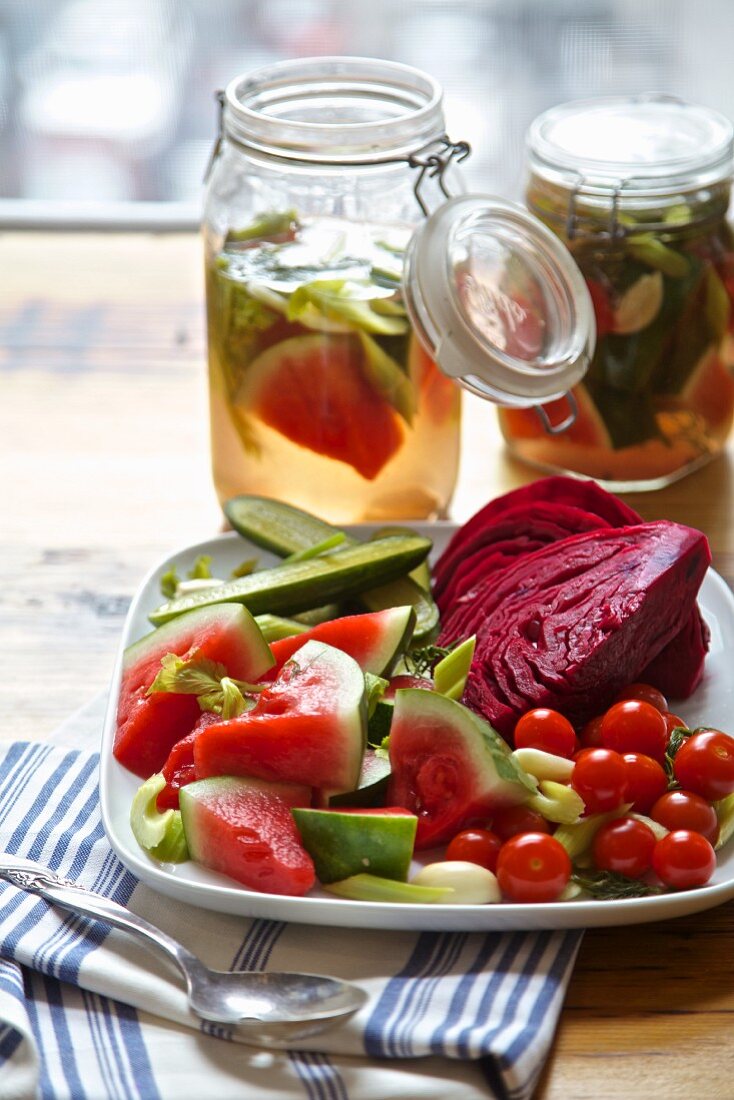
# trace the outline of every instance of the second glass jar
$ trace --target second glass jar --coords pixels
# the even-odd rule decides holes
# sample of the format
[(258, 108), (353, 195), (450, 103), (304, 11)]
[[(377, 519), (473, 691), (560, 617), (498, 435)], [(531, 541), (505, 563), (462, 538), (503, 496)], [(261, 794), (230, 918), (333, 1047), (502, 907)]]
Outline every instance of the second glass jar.
[[(557, 435), (547, 434), (534, 410), (501, 409), (499, 413), (502, 430), (513, 453), (545, 470), (564, 470), (594, 477), (616, 490), (656, 489), (703, 465), (722, 450), (734, 417), (734, 359), (733, 346), (734, 247), (727, 219), (732, 171), (732, 126), (722, 115), (666, 97), (635, 97), (568, 103), (537, 118), (529, 133), (527, 207), (561, 237), (571, 251), (588, 285), (596, 314), (597, 347), (586, 376), (574, 390), (578, 413), (573, 427)], [(568, 414), (566, 401), (544, 406), (552, 424)]]

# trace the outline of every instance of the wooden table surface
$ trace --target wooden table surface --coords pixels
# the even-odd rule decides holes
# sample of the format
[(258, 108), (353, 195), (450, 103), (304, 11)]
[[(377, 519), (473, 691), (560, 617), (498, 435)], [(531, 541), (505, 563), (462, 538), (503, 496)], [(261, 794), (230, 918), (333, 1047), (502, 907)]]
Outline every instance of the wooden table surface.
[[(0, 233), (0, 545), (3, 579), (0, 595), (1, 709), (4, 738), (44, 740), (65, 716), (107, 685), (126, 606), (145, 570), (163, 553), (211, 534), (221, 523), (209, 476), (200, 246), (194, 235)], [(734, 902), (706, 913), (659, 924), (586, 933), (552, 1053), (537, 1094), (539, 1100), (734, 1097)], [(710, 537), (716, 569), (734, 586), (734, 462), (731, 452), (665, 491), (626, 498), (648, 519), (666, 517), (699, 527)], [(492, 495), (533, 479), (533, 473), (503, 455), (490, 408), (472, 399), (467, 402), (460, 482), (452, 511), (462, 521)]]

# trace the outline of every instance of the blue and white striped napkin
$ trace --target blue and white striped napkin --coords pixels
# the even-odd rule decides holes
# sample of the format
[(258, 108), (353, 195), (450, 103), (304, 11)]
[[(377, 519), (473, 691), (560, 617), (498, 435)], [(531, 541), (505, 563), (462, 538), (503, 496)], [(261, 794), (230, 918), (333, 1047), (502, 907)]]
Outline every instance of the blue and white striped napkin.
[[(405, 933), (327, 929), (212, 913), (164, 899), (137, 881), (109, 849), (99, 816), (96, 753), (52, 744), (0, 743), (0, 850), (31, 858), (116, 900), (163, 928), (216, 968), (319, 971), (356, 981), (369, 991), (369, 1003), (355, 1017), (289, 1052), (267, 1051), (216, 1038), (216, 1029), (190, 1014), (182, 988), (166, 966), (124, 934), (67, 913), (0, 881), (0, 1100), (92, 1100), (214, 1096), (226, 1100), (386, 1100), (393, 1097), (408, 1100), (484, 1100), (488, 1097), (525, 1098), (531, 1095), (548, 1052), (580, 939), (580, 933)], [(91, 722), (101, 723), (100, 705), (66, 726), (66, 739), (83, 743)]]

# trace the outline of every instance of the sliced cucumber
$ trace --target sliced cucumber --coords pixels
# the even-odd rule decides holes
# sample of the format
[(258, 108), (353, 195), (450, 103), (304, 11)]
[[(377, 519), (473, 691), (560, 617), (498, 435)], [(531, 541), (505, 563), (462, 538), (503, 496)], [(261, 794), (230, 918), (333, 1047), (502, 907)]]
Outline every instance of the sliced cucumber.
[(292, 812), (304, 846), (313, 859), (317, 876), (322, 884), (339, 881), (365, 872), (384, 878), (404, 882), (409, 872), (417, 823), (417, 818), (411, 814), (396, 812), (360, 812), (357, 808), (342, 812), (337, 809), (292, 808)]
[(265, 497), (242, 495), (228, 500), (224, 506), (225, 515), (235, 531), (258, 546), (282, 557), (307, 550), (333, 535), (338, 529), (315, 516), (285, 503)]
[(386, 584), (371, 588), (359, 595), (358, 602), (367, 611), (379, 611), (395, 606), (411, 606), (417, 617), (412, 639), (416, 646), (424, 645), (434, 640), (438, 632), (439, 622), (439, 611), (429, 594), (407, 575)]
[[(411, 572), (410, 577), (417, 584), (426, 592), (430, 591), (431, 579), (430, 567), (426, 560), (421, 565)], [(371, 538), (376, 538), (385, 537), (389, 535), (412, 533), (411, 529), (401, 526), (380, 527)]]
[(350, 546), (336, 553), (306, 561), (284, 564), (230, 581), (217, 587), (170, 600), (149, 614), (150, 621), (158, 625), (195, 608), (233, 602), (244, 604), (253, 615), (268, 613), (288, 616), (323, 604), (335, 599), (346, 599), (379, 584), (401, 577), (426, 557), (431, 547), (430, 540), (414, 535), (392, 537)]
[(268, 614), (257, 615), (255, 620), (264, 638), (268, 643), (299, 635), (305, 633), (309, 630), (309, 626), (294, 619)]
[[(229, 500), (224, 506), (225, 515), (236, 531), (257, 545), (282, 557), (305, 551), (338, 533), (338, 528), (294, 506), (265, 497), (242, 495)], [(380, 611), (392, 606), (412, 606), (417, 615), (413, 638), (417, 644), (425, 644), (435, 638), (440, 620), (438, 610), (428, 591), (408, 575), (384, 584), (379, 584), (359, 594), (358, 603), (367, 611)], [(346, 548), (357, 543), (348, 536), (341, 545)], [(421, 569), (425, 562), (424, 558), (416, 568)], [(425, 570), (420, 575), (425, 582)]]

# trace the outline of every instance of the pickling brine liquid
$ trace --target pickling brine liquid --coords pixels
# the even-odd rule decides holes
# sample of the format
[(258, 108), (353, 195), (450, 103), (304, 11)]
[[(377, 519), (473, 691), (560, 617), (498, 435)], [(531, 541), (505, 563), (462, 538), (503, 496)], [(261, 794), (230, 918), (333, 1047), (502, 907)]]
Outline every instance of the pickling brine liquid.
[(220, 501), (245, 492), (270, 496), (309, 510), (332, 522), (432, 518), (445, 515), (455, 484), (459, 459), (460, 389), (439, 371), (410, 328), (401, 293), (403, 257), (411, 231), (402, 227), (366, 225), (335, 218), (300, 219), (294, 211), (264, 215), (248, 226), (229, 232), (220, 248), (208, 247), (207, 288), (211, 430), (214, 481)]

